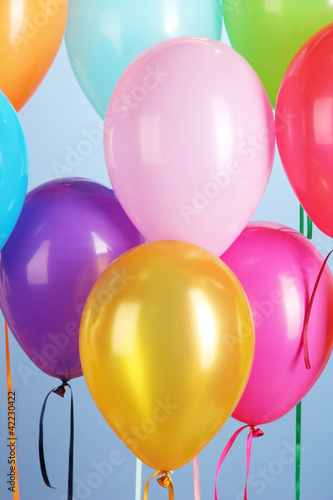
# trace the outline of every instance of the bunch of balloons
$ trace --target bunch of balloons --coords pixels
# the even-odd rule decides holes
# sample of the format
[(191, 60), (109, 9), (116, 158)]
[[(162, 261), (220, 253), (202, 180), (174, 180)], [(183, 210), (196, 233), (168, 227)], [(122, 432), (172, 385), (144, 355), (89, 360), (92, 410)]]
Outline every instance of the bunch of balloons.
[[(142, 461), (164, 473), (188, 463), (212, 439), (230, 415), (253, 426), (278, 419), (298, 403), (318, 379), (333, 349), (333, 279), (328, 267), (321, 273), (324, 259), (309, 241), (292, 229), (273, 223), (249, 223), (270, 180), (276, 140), (284, 168), (297, 197), (320, 230), (333, 237), (333, 68), (332, 64), (333, 28), (333, 4), (328, 0), (302, 2), (286, 0), (223, 1), (223, 14), (232, 49), (220, 42), (222, 26), (221, 0), (183, 0), (159, 3), (154, 0), (70, 0), (21, 0), (19, 10), (13, 0), (1, 0), (0, 19), (5, 26), (0, 35), (0, 307), (16, 339), (31, 360), (46, 373), (64, 381), (84, 375), (93, 399), (111, 428)], [(40, 84), (55, 57), (64, 34), (67, 16), (66, 45), (70, 63), (84, 93), (104, 122), (104, 148), (106, 165), (114, 192), (96, 182), (75, 178), (45, 183), (26, 194), (28, 170), (27, 148), (17, 114)], [(316, 293), (307, 327), (312, 369), (306, 371), (301, 346), (305, 317), (314, 288)]]

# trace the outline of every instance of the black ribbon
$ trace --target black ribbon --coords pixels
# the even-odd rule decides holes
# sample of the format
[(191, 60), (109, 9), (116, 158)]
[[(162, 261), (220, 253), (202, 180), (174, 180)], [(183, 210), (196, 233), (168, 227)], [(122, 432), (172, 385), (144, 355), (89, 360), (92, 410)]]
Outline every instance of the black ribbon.
[(68, 478), (68, 489), (67, 500), (73, 500), (73, 466), (74, 444), (74, 412), (73, 395), (71, 387), (67, 382), (63, 382), (62, 385), (50, 391), (46, 397), (43, 404), (40, 417), (39, 426), (39, 454), (40, 466), (43, 479), (45, 484), (49, 487), (55, 489), (50, 483), (47, 472), (45, 463), (43, 435), (44, 435), (43, 428), (43, 423), (45, 410), (47, 401), (50, 395), (54, 393), (62, 397), (64, 397), (67, 388), (69, 388), (71, 393), (70, 425), (69, 459)]

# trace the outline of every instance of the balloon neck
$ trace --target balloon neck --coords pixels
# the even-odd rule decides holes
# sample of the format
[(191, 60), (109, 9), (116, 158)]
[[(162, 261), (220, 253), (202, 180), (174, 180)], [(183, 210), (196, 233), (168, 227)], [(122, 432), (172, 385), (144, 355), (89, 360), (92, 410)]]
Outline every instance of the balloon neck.
[(170, 476), (170, 472), (158, 470), (153, 473), (148, 479), (144, 488), (143, 496), (143, 500), (148, 500), (148, 492), (149, 484), (150, 480), (154, 477), (161, 476), (157, 480), (160, 485), (169, 490), (169, 500), (174, 500), (174, 490), (172, 481)]
[(169, 474), (170, 474), (170, 472), (166, 472), (165, 474), (157, 479), (157, 481), (162, 487), (170, 489), (169, 488), (171, 487), (172, 483), (172, 481)]
[(263, 436), (264, 434), (264, 433), (260, 428), (253, 426), (251, 426), (250, 431), (252, 434), (252, 435), (254, 438)]
[(66, 381), (63, 381), (61, 385), (62, 386), (60, 386), (52, 391), (53, 392), (58, 395), (62, 397), (64, 397), (66, 390), (68, 387), (68, 385)]

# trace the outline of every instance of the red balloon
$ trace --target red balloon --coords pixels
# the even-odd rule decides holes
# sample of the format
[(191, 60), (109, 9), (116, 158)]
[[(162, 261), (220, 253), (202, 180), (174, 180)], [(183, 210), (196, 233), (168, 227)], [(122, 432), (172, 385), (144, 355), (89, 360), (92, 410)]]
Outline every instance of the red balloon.
[(333, 238), (333, 24), (330, 24), (307, 41), (297, 54), (291, 63), (283, 79), (276, 106), (276, 134), (278, 147), (283, 165), (289, 180), (300, 202), (310, 217), (319, 229), (329, 236)]

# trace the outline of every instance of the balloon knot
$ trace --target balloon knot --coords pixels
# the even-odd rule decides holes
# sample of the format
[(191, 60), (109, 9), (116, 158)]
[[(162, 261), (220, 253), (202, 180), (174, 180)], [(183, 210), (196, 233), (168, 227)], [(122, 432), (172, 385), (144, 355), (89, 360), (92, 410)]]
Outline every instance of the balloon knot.
[(253, 426), (251, 426), (250, 431), (251, 432), (253, 437), (255, 438), (260, 437), (264, 435), (264, 433), (260, 428)]
[(163, 476), (157, 479), (158, 483), (165, 488), (170, 488), (172, 484), (172, 481), (169, 474), (170, 474), (170, 472), (166, 472)]
[(66, 382), (63, 382), (61, 386), (52, 391), (56, 394), (62, 397), (63, 398), (65, 394), (66, 390), (67, 386), (68, 387)]

